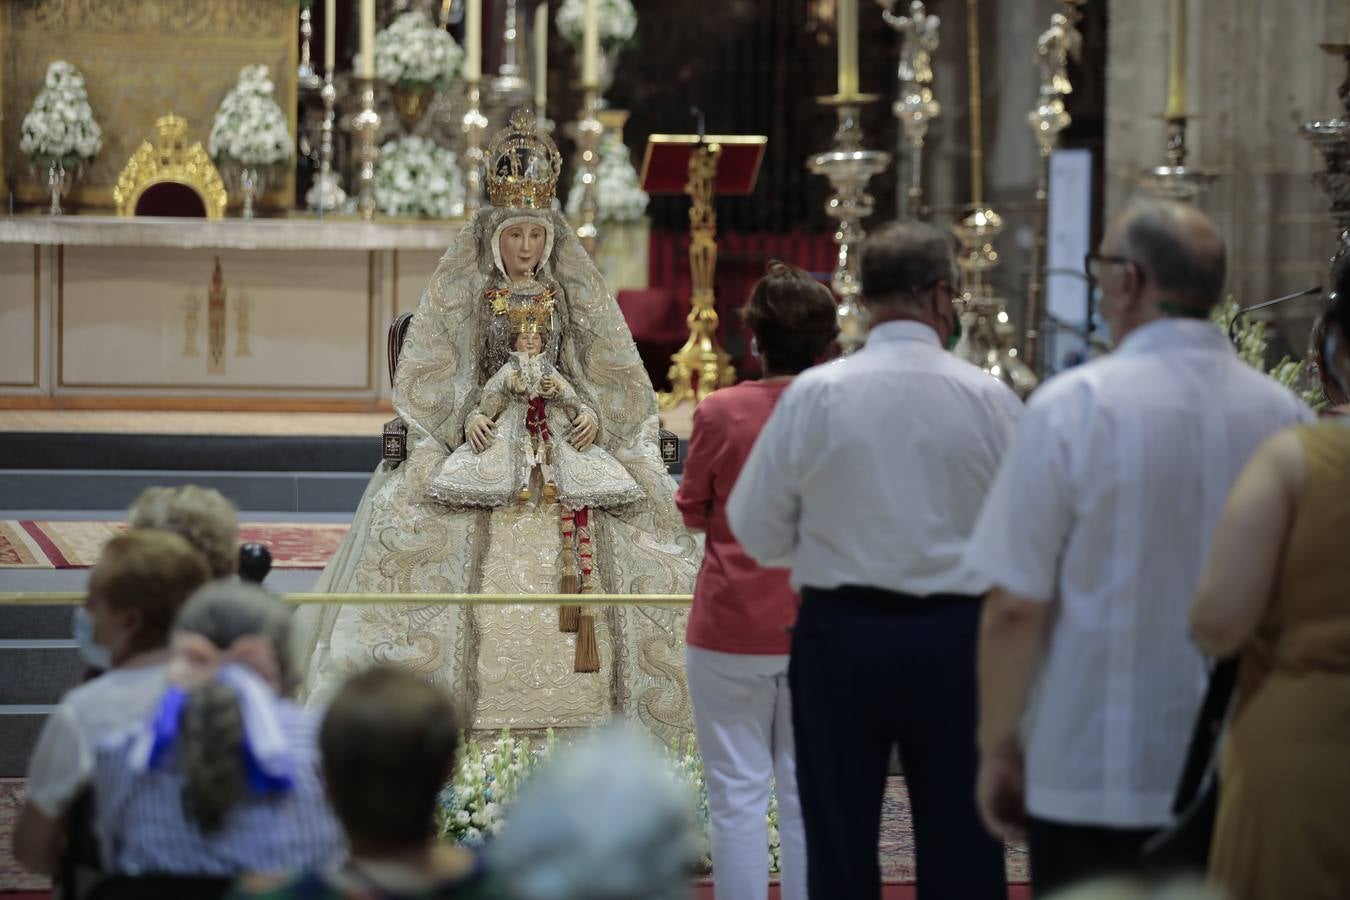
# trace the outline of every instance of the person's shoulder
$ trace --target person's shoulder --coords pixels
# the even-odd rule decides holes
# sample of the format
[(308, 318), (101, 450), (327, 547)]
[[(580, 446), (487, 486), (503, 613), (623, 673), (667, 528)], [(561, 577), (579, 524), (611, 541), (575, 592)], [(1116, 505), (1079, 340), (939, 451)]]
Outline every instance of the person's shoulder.
[(167, 668), (163, 663), (149, 666), (126, 669), (112, 669), (74, 688), (66, 694), (60, 703), (80, 712), (104, 709), (107, 705), (129, 695), (154, 694), (160, 692), (167, 681)]

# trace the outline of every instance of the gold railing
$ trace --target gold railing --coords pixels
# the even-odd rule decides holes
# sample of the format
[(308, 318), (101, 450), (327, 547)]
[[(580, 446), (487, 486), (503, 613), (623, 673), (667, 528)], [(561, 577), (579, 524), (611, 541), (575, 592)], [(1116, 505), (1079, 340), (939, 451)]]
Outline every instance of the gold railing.
[[(541, 605), (578, 604), (590, 606), (618, 605), (623, 606), (688, 606), (693, 598), (691, 594), (528, 594), (404, 593), (385, 594), (365, 593), (287, 593), (277, 595), (283, 600), (294, 605), (375, 605), (398, 604), (433, 605)], [(0, 606), (55, 606), (81, 604), (88, 595), (84, 592), (0, 592)]]

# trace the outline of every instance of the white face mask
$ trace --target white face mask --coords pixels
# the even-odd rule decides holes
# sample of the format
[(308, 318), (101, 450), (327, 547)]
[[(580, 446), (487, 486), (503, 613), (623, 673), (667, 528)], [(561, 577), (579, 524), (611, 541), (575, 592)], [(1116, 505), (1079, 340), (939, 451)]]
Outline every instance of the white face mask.
[(111, 649), (97, 642), (94, 636), (94, 620), (83, 606), (76, 608), (73, 621), (74, 638), (78, 643), (81, 656), (88, 665), (94, 668), (106, 670), (112, 668), (112, 656)]
[(1334, 327), (1329, 327), (1323, 345), (1323, 363), (1327, 373), (1343, 393), (1347, 391), (1345, 382), (1336, 367), (1336, 355), (1338, 351), (1338, 337)]

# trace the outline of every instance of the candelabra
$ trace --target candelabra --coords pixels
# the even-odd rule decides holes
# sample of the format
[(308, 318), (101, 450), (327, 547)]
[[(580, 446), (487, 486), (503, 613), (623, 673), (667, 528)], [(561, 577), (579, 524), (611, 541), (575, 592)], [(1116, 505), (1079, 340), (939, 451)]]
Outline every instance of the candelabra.
[(1333, 43), (1320, 45), (1325, 52), (1339, 56), (1346, 62), (1347, 75), (1337, 92), (1343, 106), (1342, 115), (1329, 119), (1307, 121), (1300, 126), (1300, 134), (1316, 146), (1326, 160), (1326, 169), (1313, 175), (1313, 180), (1328, 195), (1332, 216), (1339, 231), (1339, 244), (1332, 264), (1350, 252), (1350, 43)]
[(512, 108), (530, 103), (531, 84), (524, 76), (524, 67), (522, 63), (525, 32), (521, 26), (523, 17), (518, 13), (518, 0), (505, 0), (501, 50), (501, 63), (498, 73), (488, 84), (492, 108), (505, 107)]
[(856, 249), (866, 235), (860, 223), (873, 213), (875, 200), (865, 189), (871, 178), (886, 168), (892, 159), (890, 153), (862, 149), (863, 135), (859, 117), (862, 105), (878, 100), (877, 95), (855, 94), (851, 96), (837, 95), (820, 99), (821, 104), (835, 107), (838, 122), (832, 147), (829, 151), (811, 156), (806, 163), (810, 171), (828, 179), (834, 192), (826, 202), (826, 214), (838, 223), (833, 237), (838, 249), (831, 285), (838, 299), (839, 344), (844, 353), (850, 353), (862, 344), (867, 329), (866, 312), (859, 301), (860, 287)]
[(321, 217), (324, 212), (340, 208), (347, 201), (347, 195), (342, 187), (339, 175), (332, 167), (336, 93), (332, 72), (327, 72), (324, 77), (324, 83), (320, 93), (324, 108), (324, 116), (321, 128), (320, 157), (320, 170), (306, 196), (306, 202), (309, 207), (316, 210)]
[(598, 238), (597, 215), (599, 209), (597, 175), (599, 156), (599, 142), (604, 128), (598, 117), (599, 91), (596, 85), (586, 85), (584, 89), (583, 103), (580, 117), (575, 125), (575, 135), (578, 148), (577, 176), (582, 186), (582, 193), (579, 209), (581, 221), (577, 228), (578, 238), (587, 251), (594, 257)]
[(1065, 11), (1052, 14), (1050, 27), (1037, 39), (1036, 58), (1042, 74), (1037, 103), (1027, 116), (1037, 144), (1039, 157), (1038, 181), (1035, 199), (1036, 219), (1025, 312), (1026, 325), (1023, 346), (1023, 360), (1039, 378), (1044, 374), (1042, 334), (1045, 320), (1046, 261), (1048, 238), (1048, 200), (1050, 160), (1061, 133), (1071, 122), (1062, 97), (1073, 90), (1066, 72), (1069, 59), (1077, 59), (1081, 50), (1081, 36), (1076, 27), (1080, 8), (1087, 0), (1061, 0)]
[(373, 219), (376, 206), (374, 192), (374, 169), (380, 153), (377, 141), (381, 123), (381, 119), (375, 108), (375, 83), (373, 79), (359, 79), (360, 111), (352, 118), (352, 127), (357, 139), (356, 158), (359, 164), (358, 209), (362, 218), (368, 221)]
[(320, 80), (315, 71), (311, 59), (311, 42), (313, 34), (312, 13), (309, 2), (302, 1), (300, 12), (300, 34), (301, 38), (300, 53), (300, 60), (297, 71), (297, 83), (300, 88), (312, 89), (320, 87)]
[(484, 151), (482, 145), (483, 136), (489, 122), (481, 110), (481, 90), (478, 80), (466, 81), (466, 98), (468, 106), (462, 121), (462, 129), (465, 135), (465, 147), (463, 159), (465, 194), (464, 214), (469, 218), (482, 207), (484, 183)]
[(907, 15), (896, 15), (893, 10), (898, 0), (877, 0), (883, 7), (883, 20), (900, 34), (902, 43), (898, 68), (899, 96), (892, 106), (893, 113), (899, 121), (910, 147), (909, 156), (909, 174), (905, 208), (901, 217), (923, 218), (922, 162), (924, 146), (930, 122), (940, 114), (941, 106), (934, 98), (931, 86), (933, 78), (931, 55), (939, 47), (939, 17), (927, 14), (924, 4), (918, 0), (911, 1)]
[(1194, 202), (1202, 191), (1212, 183), (1215, 177), (1212, 173), (1186, 166), (1185, 161), (1189, 151), (1186, 144), (1187, 123), (1193, 116), (1182, 114), (1164, 118), (1166, 126), (1165, 165), (1145, 170), (1140, 181), (1141, 187), (1156, 196), (1186, 202)]
[(1021, 359), (1013, 344), (1014, 332), (1004, 301), (996, 296), (987, 275), (999, 264), (999, 255), (993, 244), (1004, 228), (1002, 217), (984, 201), (981, 79), (978, 0), (967, 0), (967, 62), (969, 77), (968, 97), (970, 133), (971, 212), (951, 229), (962, 247), (957, 261), (963, 277), (957, 305), (963, 328), (962, 336), (954, 352), (1010, 386), (1021, 396), (1026, 396), (1036, 386), (1037, 378)]

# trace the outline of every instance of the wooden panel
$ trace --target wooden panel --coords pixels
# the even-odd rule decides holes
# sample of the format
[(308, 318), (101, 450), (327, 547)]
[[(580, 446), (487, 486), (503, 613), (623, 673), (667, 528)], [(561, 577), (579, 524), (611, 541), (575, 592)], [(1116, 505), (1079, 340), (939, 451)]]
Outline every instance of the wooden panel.
[[(59, 388), (64, 393), (152, 388), (164, 396), (187, 391), (370, 394), (373, 390), (372, 330), (375, 307), (373, 253), (134, 249), (72, 247), (65, 249), (63, 276), (56, 300)], [(220, 291), (212, 287), (217, 261), (220, 268)]]
[(0, 245), (0, 385), (7, 387), (33, 387), (38, 385), (41, 295), (39, 249), (25, 245)]

